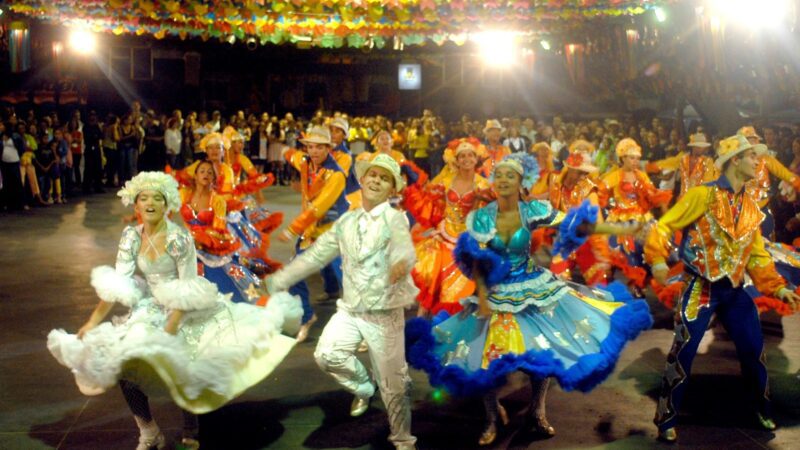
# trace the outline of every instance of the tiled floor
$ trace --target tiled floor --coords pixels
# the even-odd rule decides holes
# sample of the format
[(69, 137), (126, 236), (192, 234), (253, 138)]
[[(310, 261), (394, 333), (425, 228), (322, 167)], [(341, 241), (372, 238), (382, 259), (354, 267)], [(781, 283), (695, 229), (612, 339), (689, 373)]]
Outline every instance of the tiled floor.
[[(110, 194), (74, 199), (68, 205), (0, 216), (0, 449), (133, 449), (137, 441), (137, 429), (118, 390), (88, 399), (79, 393), (70, 374), (49, 355), (44, 342), (51, 328), (77, 329), (86, 319), (97, 301), (88, 281), (92, 266), (113, 263), (122, 223), (123, 206)], [(347, 416), (351, 398), (316, 367), (311, 353), (322, 326), (315, 327), (310, 342), (297, 346), (280, 367), (266, 380), (229, 405), (201, 418), (203, 449), (391, 448), (385, 440), (389, 430), (380, 401), (373, 401), (371, 409), (358, 420)], [(559, 434), (550, 440), (536, 441), (524, 431), (523, 417), (529, 392), (524, 376), (513, 377), (503, 400), (513, 416), (511, 425), (503, 430), (494, 448), (610, 448), (619, 449), (670, 448), (656, 442), (652, 420), (661, 369), (671, 340), (669, 312), (653, 304), (656, 326), (627, 347), (611, 378), (589, 394), (565, 393), (554, 385), (548, 398), (548, 418)], [(742, 390), (732, 342), (720, 338), (696, 361), (679, 429), (682, 448), (735, 449), (762, 448), (787, 449), (800, 448), (800, 317), (783, 318), (784, 337), (768, 337), (768, 358), (776, 418), (781, 427), (775, 434), (756, 430), (749, 410), (742, 406)], [(424, 374), (413, 370), (413, 428), (422, 449), (473, 449), (483, 424), (482, 406), (476, 400), (446, 399), (436, 403)], [(152, 400), (154, 415), (173, 443), (181, 427), (181, 415), (166, 396)], [(271, 206), (291, 219), (298, 210), (298, 195), (285, 188), (267, 190)], [(281, 261), (290, 257), (290, 246), (274, 241), (272, 255)], [(322, 325), (333, 312), (333, 304), (317, 305)], [(312, 278), (311, 291), (319, 292), (320, 280)]]

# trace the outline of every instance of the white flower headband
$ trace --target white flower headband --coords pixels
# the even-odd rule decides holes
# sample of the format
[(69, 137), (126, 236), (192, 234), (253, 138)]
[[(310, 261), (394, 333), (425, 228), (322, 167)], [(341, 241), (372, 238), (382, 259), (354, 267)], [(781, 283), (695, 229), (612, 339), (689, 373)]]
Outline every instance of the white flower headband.
[(141, 172), (130, 180), (126, 182), (124, 187), (118, 191), (117, 195), (125, 206), (130, 206), (134, 204), (139, 193), (146, 190), (156, 191), (164, 195), (167, 206), (167, 212), (179, 210), (181, 203), (178, 188), (178, 183), (173, 177), (162, 172), (156, 172)]

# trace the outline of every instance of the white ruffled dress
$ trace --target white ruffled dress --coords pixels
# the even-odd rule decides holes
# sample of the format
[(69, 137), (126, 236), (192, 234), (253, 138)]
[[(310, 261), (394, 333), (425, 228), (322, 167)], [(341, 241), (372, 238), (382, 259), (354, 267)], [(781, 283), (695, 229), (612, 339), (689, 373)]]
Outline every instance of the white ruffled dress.
[[(141, 242), (141, 227), (126, 227), (121, 239), (115, 268), (100, 266), (92, 271), (92, 284), (101, 299), (122, 304), (130, 308), (129, 314), (98, 325), (81, 339), (60, 329), (51, 331), (48, 337), (48, 348), (57, 360), (72, 371), (79, 389), (86, 395), (97, 395), (113, 387), (120, 378), (135, 382), (147, 391), (157, 386), (165, 386), (176, 403), (185, 410), (200, 414), (217, 409), (269, 375), (295, 345), (295, 339), (280, 334), (282, 329), (288, 333), (296, 332), (302, 313), (299, 299), (286, 293), (273, 294), (265, 308), (230, 301), (228, 296), (220, 294), (214, 284), (197, 275), (196, 254), (193, 241), (186, 229), (168, 221), (166, 252), (154, 260), (138, 255)], [(164, 328), (171, 309), (186, 312), (175, 336), (165, 333)], [(137, 264), (146, 281), (133, 277)]]

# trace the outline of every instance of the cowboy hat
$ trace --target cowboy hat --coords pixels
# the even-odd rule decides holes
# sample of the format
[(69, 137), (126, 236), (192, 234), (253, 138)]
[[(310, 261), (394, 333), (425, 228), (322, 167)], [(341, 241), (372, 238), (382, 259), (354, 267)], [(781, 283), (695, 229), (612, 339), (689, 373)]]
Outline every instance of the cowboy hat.
[(394, 186), (397, 192), (400, 192), (405, 186), (405, 182), (401, 174), (400, 166), (395, 159), (388, 155), (384, 154), (379, 154), (369, 160), (362, 160), (356, 161), (356, 175), (360, 181), (370, 168), (375, 167), (379, 167), (388, 171), (394, 179)]
[(308, 144), (313, 143), (317, 144), (332, 145), (330, 131), (327, 127), (319, 126), (313, 126), (308, 132), (304, 133), (302, 138), (298, 140), (303, 143)]

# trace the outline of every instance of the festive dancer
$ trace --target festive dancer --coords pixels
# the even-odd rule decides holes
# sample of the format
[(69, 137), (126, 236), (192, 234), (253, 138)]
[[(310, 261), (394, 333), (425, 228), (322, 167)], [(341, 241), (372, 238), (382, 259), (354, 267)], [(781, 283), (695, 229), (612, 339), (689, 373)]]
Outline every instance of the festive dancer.
[[(611, 279), (613, 268), (617, 268), (634, 284), (640, 288), (644, 286), (646, 275), (645, 269), (630, 266), (622, 252), (610, 250), (607, 236), (596, 234), (588, 237), (587, 241), (565, 260), (555, 255), (550, 268), (555, 274), (563, 274), (567, 279), (574, 278), (570, 271), (577, 269), (587, 285), (606, 285)], [(566, 212), (581, 205), (582, 202), (588, 200), (592, 206), (599, 206), (598, 182), (594, 176), (598, 170), (591, 162), (591, 155), (586, 151), (594, 147), (586, 141), (577, 140), (570, 147), (570, 155), (564, 162), (564, 168), (561, 173), (552, 175), (549, 185), (549, 200), (554, 209)], [(551, 247), (555, 229), (540, 229)], [(598, 209), (597, 223), (602, 223), (602, 215)]]
[(458, 237), (465, 229), (465, 220), (470, 211), (480, 206), (481, 198), (489, 188), (489, 182), (476, 172), (477, 164), (484, 148), (474, 139), (463, 139), (450, 142), (445, 152), (445, 159), (449, 165), (423, 190), (410, 187), (404, 198), (404, 206), (414, 217), (420, 228), (430, 230), (416, 245), (416, 252), (419, 258), (412, 272), (415, 283), (420, 290), (417, 300), (419, 304), (419, 315), (435, 314), (441, 310), (456, 312), (462, 308), (458, 300), (473, 294), (475, 287), (474, 282), (462, 274), (454, 262), (452, 253)]
[[(401, 212), (391, 208), (387, 199), (404, 188), (399, 165), (388, 155), (378, 155), (370, 161), (359, 161), (357, 167), (362, 190), (363, 207), (346, 213), (306, 251), (296, 258), (283, 269), (267, 279), (269, 292), (277, 292), (310, 275), (338, 257), (343, 258), (344, 280), (343, 296), (337, 303), (337, 310), (323, 330), (315, 352), (315, 358), (319, 366), (355, 396), (350, 410), (351, 416), (359, 416), (367, 410), (377, 385), (387, 411), (391, 433), (388, 439), (399, 449), (413, 449), (416, 439), (410, 434), (411, 420), (409, 389), (410, 380), (404, 353), (404, 308), (412, 304), (417, 291), (410, 276), (415, 257), (407, 220)], [(367, 370), (355, 356), (356, 349), (362, 341), (367, 341), (374, 382), (370, 379)]]
[[(550, 183), (552, 179), (551, 175), (560, 173), (556, 171), (553, 159), (553, 153), (551, 147), (545, 142), (540, 142), (535, 144), (531, 148), (531, 153), (536, 157), (540, 172), (539, 178), (537, 182), (531, 189), (529, 194), (532, 199), (536, 199), (543, 200), (549, 197)], [(587, 144), (592, 145), (587, 142)]]
[[(296, 238), (295, 250), (297, 257), (311, 246), (317, 238), (330, 229), (334, 222), (350, 208), (345, 196), (346, 172), (338, 165), (331, 153), (332, 144), (330, 130), (326, 127), (315, 126), (299, 140), (306, 145), (306, 152), (290, 149), (285, 155), (287, 162), (300, 172), (301, 179), (302, 211), (279, 236), (280, 241), (288, 242)], [(305, 281), (300, 281), (289, 290), (293, 294), (301, 297), (304, 309), (303, 324), (297, 337), (299, 343), (307, 338), (310, 327), (318, 320), (311, 307), (308, 288)], [(336, 290), (326, 292), (328, 298), (333, 298), (338, 295), (338, 288), (342, 278), (341, 258), (334, 258), (326, 267), (331, 268), (320, 272), (324, 279), (328, 279), (325, 286), (335, 286)]]
[[(141, 431), (137, 449), (164, 448), (165, 440), (151, 415), (147, 398), (142, 389), (154, 383), (165, 385), (176, 403), (185, 411), (184, 444), (197, 448), (197, 420), (191, 413), (200, 414), (217, 409), (268, 375), (293, 347), (295, 340), (281, 335), (281, 327), (299, 323), (298, 300), (285, 294), (273, 296), (266, 308), (232, 303), (209, 281), (198, 276), (194, 243), (185, 229), (167, 219), (167, 214), (180, 206), (177, 184), (169, 175), (157, 172), (144, 172), (131, 179), (118, 194), (125, 205), (133, 205), (143, 225), (127, 227), (122, 234), (115, 267), (101, 266), (92, 271), (92, 284), (101, 300), (87, 322), (73, 335), (61, 330), (52, 330), (48, 337), (48, 349), (60, 363), (71, 370), (80, 389), (85, 395), (98, 395), (118, 383)], [(115, 302), (131, 308), (129, 316), (102, 323)], [(146, 285), (141, 285), (134, 277), (137, 266), (145, 277)]]
[(697, 133), (690, 136), (687, 146), (691, 148), (691, 154), (682, 152), (675, 156), (663, 160), (648, 163), (646, 168), (647, 172), (677, 172), (677, 176), (680, 182), (678, 201), (682, 198), (689, 189), (715, 180), (720, 176), (712, 158), (706, 154), (706, 150), (711, 146), (703, 133)]
[(787, 168), (776, 159), (773, 152), (761, 143), (761, 138), (752, 126), (746, 126), (739, 129), (737, 133), (747, 139), (749, 143), (753, 145), (757, 158), (756, 174), (752, 180), (748, 181), (747, 189), (751, 191), (761, 210), (765, 215), (765, 219), (761, 224), (761, 234), (768, 239), (774, 240), (774, 234), (775, 224), (773, 215), (769, 207), (769, 201), (774, 194), (771, 190), (771, 183), (770, 174), (785, 182), (786, 190), (800, 191), (800, 177)]
[[(613, 170), (602, 177), (602, 183), (600, 192), (602, 205), (608, 204), (607, 222), (611, 223), (618, 222), (633, 222), (644, 224), (654, 220), (650, 210), (656, 207), (666, 208), (672, 196), (672, 192), (658, 189), (654, 186), (645, 172), (639, 169), (641, 154), (641, 147), (632, 139), (626, 138), (619, 141), (616, 148), (616, 153), (623, 166)], [(625, 254), (631, 266), (636, 267), (643, 267), (642, 252), (642, 243), (632, 236), (611, 236), (610, 241), (612, 248), (617, 248)]]
[(506, 423), (507, 415), (497, 399), (497, 389), (505, 383), (508, 374), (520, 370), (530, 375), (534, 393), (530, 411), (534, 432), (548, 436), (556, 434), (545, 417), (545, 396), (549, 377), (555, 377), (565, 390), (589, 391), (610, 374), (625, 344), (652, 323), (646, 303), (642, 301), (621, 302), (623, 293), (628, 300), (631, 295), (619, 285), (620, 296), (561, 281), (548, 270), (537, 266), (529, 255), (531, 232), (539, 227), (561, 226), (563, 232), (581, 244), (586, 239), (576, 239), (576, 229), (600, 232), (623, 232), (625, 227), (604, 224), (590, 225), (597, 218), (597, 209), (587, 203), (567, 216), (551, 207), (549, 203), (536, 200), (525, 203), (520, 196), (521, 187), (530, 188), (538, 177), (538, 168), (530, 156), (514, 154), (495, 166), (494, 186), (498, 197), (496, 201), (470, 214), (467, 233), (462, 234), (455, 252), (459, 265), (478, 283), (478, 296), (465, 298), (465, 311), (433, 324), (423, 319), (414, 319), (407, 325), (408, 355), (411, 366), (428, 372), (432, 386), (442, 386), (455, 395), (483, 395), (488, 423), (479, 440), (480, 445), (489, 445), (496, 439), (498, 414)]
[[(247, 258), (246, 265), (259, 276), (264, 276), (280, 267), (279, 263), (268, 258), (267, 253), (269, 245), (269, 233), (282, 222), (282, 214), (278, 213), (269, 215), (263, 214), (248, 214), (250, 211), (242, 201), (237, 198), (235, 174), (232, 167), (224, 161), (225, 149), (232, 147), (227, 138), (219, 133), (209, 133), (200, 141), (200, 148), (206, 156), (207, 160), (212, 162), (216, 178), (214, 191), (226, 201), (227, 225), (230, 233), (238, 239), (242, 246), (238, 253)], [(182, 186), (193, 186), (196, 169), (203, 160), (199, 159), (186, 168), (174, 173), (175, 177)], [(263, 231), (257, 229), (256, 225), (260, 226)]]
[(244, 244), (242, 254), (246, 256), (259, 276), (264, 276), (280, 267), (279, 263), (268, 258), (267, 254), (270, 244), (270, 234), (282, 224), (283, 213), (270, 211), (263, 206), (265, 200), (261, 191), (273, 185), (276, 178), (271, 174), (263, 174), (258, 171), (247, 156), (242, 153), (244, 146), (244, 137), (233, 127), (227, 126), (223, 133), (223, 141), (226, 145), (225, 160), (233, 172), (233, 200), (228, 202), (228, 217), (229, 227)]
[(785, 280), (775, 271), (775, 266), (765, 248), (759, 226), (764, 217), (751, 193), (744, 186), (755, 177), (758, 160), (754, 147), (744, 136), (738, 135), (720, 142), (715, 163), (723, 174), (718, 180), (689, 190), (680, 202), (671, 208), (650, 231), (645, 248), (645, 258), (652, 267), (653, 277), (661, 284), (665, 283), (668, 270), (665, 262), (668, 257), (671, 234), (684, 228), (684, 239), (679, 251), (688, 279), (680, 304), (680, 317), (676, 320), (674, 341), (668, 356), (655, 418), (661, 440), (672, 442), (677, 439), (676, 427), (677, 415), (699, 342), (714, 314), (726, 329), (734, 342), (760, 426), (768, 431), (777, 428), (769, 413), (768, 379), (764, 356), (764, 344), (755, 304), (743, 287), (745, 274), (749, 275), (759, 290), (786, 301), (794, 310), (800, 297), (787, 288)]
[(238, 252), (242, 243), (228, 231), (226, 200), (213, 190), (216, 177), (212, 162), (203, 160), (196, 166), (194, 184), (190, 187), (184, 187), (180, 190), (182, 205), (179, 211), (197, 246), (198, 266), (199, 275), (213, 282), (221, 292), (232, 295), (231, 299), (235, 302), (247, 302), (253, 304), (265, 304), (265, 298), (260, 291), (262, 281), (245, 265), (249, 262), (246, 257), (241, 261)]
[(480, 170), (481, 175), (487, 178), (493, 173), (493, 169), (496, 163), (500, 162), (505, 157), (512, 153), (507, 146), (503, 146), (500, 142), (504, 129), (498, 120), (488, 120), (484, 130), (483, 129), (486, 139), (486, 158), (482, 163)]

